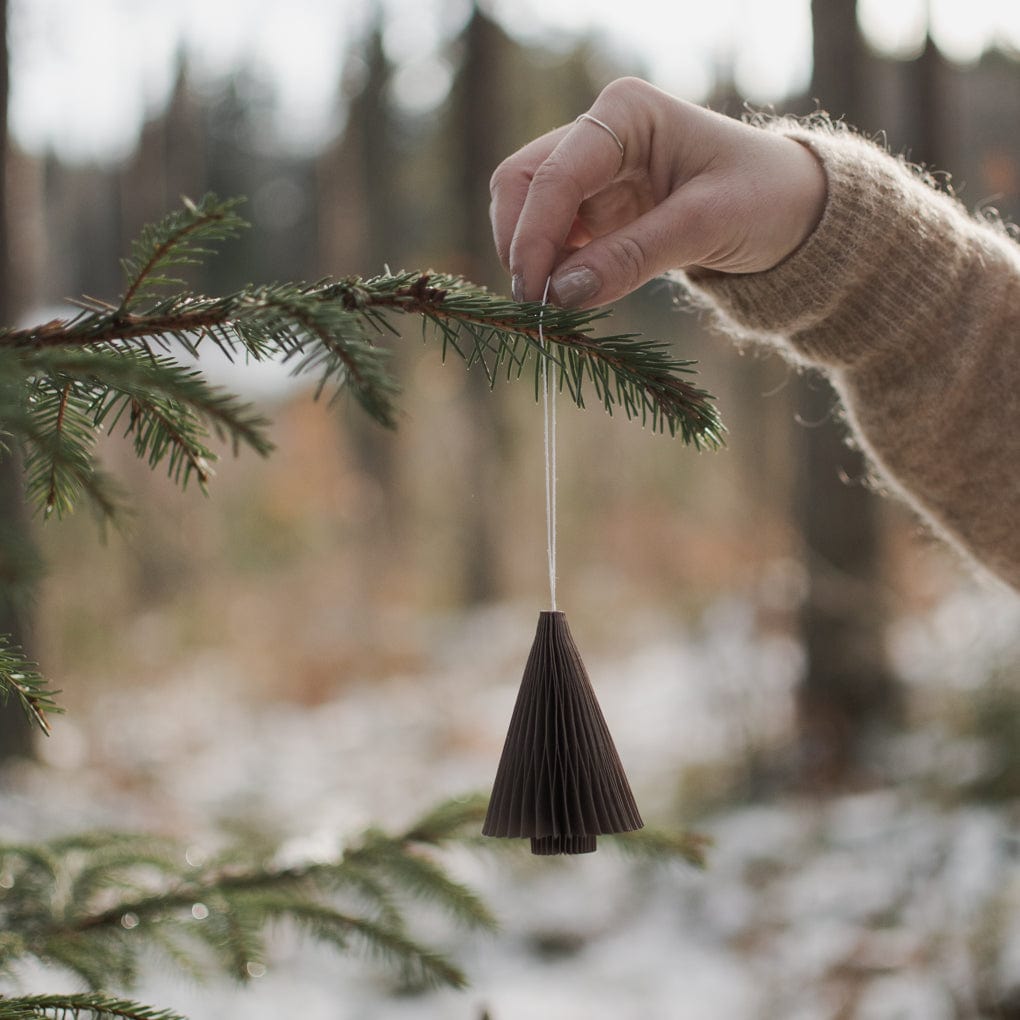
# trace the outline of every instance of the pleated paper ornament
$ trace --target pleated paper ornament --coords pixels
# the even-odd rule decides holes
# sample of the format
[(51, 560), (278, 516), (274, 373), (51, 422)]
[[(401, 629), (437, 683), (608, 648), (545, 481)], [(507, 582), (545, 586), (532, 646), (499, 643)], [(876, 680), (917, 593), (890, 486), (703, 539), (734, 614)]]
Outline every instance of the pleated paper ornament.
[[(550, 378), (543, 358), (546, 514), (551, 610), (540, 612), (536, 634), (523, 674), (482, 831), (487, 837), (530, 838), (532, 853), (539, 855), (594, 853), (598, 835), (636, 830), (643, 824), (617, 752), (564, 614), (556, 609), (556, 526), (555, 400), (550, 399)], [(541, 314), (538, 329), (540, 343), (544, 343)]]
[(556, 611), (540, 612), (536, 634), (524, 672), (484, 823), (483, 835), (503, 837), (530, 837), (532, 853), (542, 855), (594, 852), (598, 835), (635, 830), (643, 824), (612, 739), (563, 612)]

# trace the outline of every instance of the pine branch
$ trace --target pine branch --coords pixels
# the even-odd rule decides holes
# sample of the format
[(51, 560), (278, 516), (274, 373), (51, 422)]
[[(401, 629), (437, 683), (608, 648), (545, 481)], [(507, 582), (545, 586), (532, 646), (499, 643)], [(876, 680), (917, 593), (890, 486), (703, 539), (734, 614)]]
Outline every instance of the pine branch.
[(296, 904), (288, 907), (283, 913), (289, 918), (296, 921), (318, 939), (331, 943), (343, 950), (348, 950), (351, 935), (357, 936), (367, 949), (397, 969), (403, 983), (413, 988), (428, 988), (444, 986), (460, 989), (466, 986), (467, 980), (463, 972), (440, 953), (427, 949), (410, 937), (398, 926), (378, 923), (368, 918), (345, 915), (323, 909), (315, 904)]
[[(419, 314), (439, 330), (445, 350), (450, 346), (470, 364), (481, 363), (492, 386), (504, 367), (508, 379), (521, 376), (530, 355), (534, 356), (536, 398), (539, 393), (542, 360), (554, 363), (560, 389), (566, 389), (579, 408), (584, 406), (584, 381), (588, 378), (608, 413), (622, 406), (628, 418), (638, 418), (655, 431), (667, 431), (698, 447), (715, 447), (722, 443), (723, 428), (709, 394), (681, 378), (693, 370), (694, 362), (675, 359), (665, 343), (637, 339), (638, 334), (592, 335), (592, 323), (609, 318), (610, 310), (582, 311), (566, 310), (534, 303), (519, 304), (493, 295), (461, 278), (444, 275), (407, 273), (394, 277), (380, 277), (367, 281), (343, 281), (326, 287), (326, 293), (337, 296), (379, 319), (380, 310), (390, 309)], [(462, 345), (465, 333), (472, 344), (468, 351)], [(391, 280), (397, 282), (395, 292), (386, 291)], [(539, 323), (545, 344), (539, 340)]]
[(94, 939), (87, 942), (66, 933), (58, 933), (49, 938), (46, 947), (45, 959), (48, 964), (60, 967), (74, 974), (94, 993), (114, 985), (131, 986), (137, 978), (137, 957), (133, 954), (123, 953), (114, 939)]
[[(87, 403), (71, 383), (49, 377), (37, 378), (29, 397), (21, 436), (25, 451), (26, 497), (42, 509), (47, 517), (55, 511), (58, 517), (70, 511), (83, 494), (95, 495), (97, 490), (94, 456), (95, 436), (87, 416)], [(98, 500), (101, 506), (111, 502), (100, 491)], [(17, 429), (21, 422), (8, 422), (12, 430)]]
[(164, 921), (159, 924), (149, 925), (145, 931), (145, 937), (153, 949), (162, 954), (165, 960), (191, 981), (197, 983), (207, 979), (209, 975), (209, 968), (204, 965), (205, 961), (198, 960), (191, 944), (195, 940), (188, 924)]
[(661, 862), (673, 860), (680, 860), (699, 869), (706, 867), (706, 855), (712, 839), (699, 833), (686, 831), (677, 832), (648, 827), (640, 830), (607, 837), (613, 847), (622, 853), (633, 858)]
[(434, 806), (418, 819), (399, 837), (402, 842), (412, 844), (416, 843), (433, 845), (475, 834), (484, 820), (487, 809), (488, 797), (478, 794), (465, 797), (448, 799)]
[(167, 357), (131, 352), (102, 358), (105, 363), (93, 379), (94, 394), (92, 406), (93, 423), (98, 427), (106, 423), (111, 431), (126, 417), (124, 435), (133, 437), (136, 454), (154, 468), (166, 458), (169, 476), (184, 487), (193, 473), (203, 487), (211, 475), (216, 455), (205, 443), (211, 427), (220, 439), (229, 439), (235, 454), (243, 443), (265, 457), (274, 447), (264, 434), (269, 422), (232, 395), (209, 385), (198, 371), (187, 369)]
[(35, 664), (25, 659), (18, 650), (10, 646), (7, 638), (0, 634), (0, 704), (5, 704), (12, 696), (18, 701), (30, 721), (46, 735), (50, 734), (50, 726), (47, 715), (62, 713), (54, 699), (59, 692), (49, 688), (46, 681), (36, 670)]
[(72, 904), (90, 903), (105, 891), (114, 890), (121, 896), (125, 894), (145, 895), (145, 883), (141, 878), (133, 881), (132, 877), (141, 871), (160, 879), (171, 878), (180, 872), (180, 854), (173, 845), (146, 838), (130, 838), (114, 833), (108, 842), (87, 849), (87, 860), (76, 870), (68, 891), (68, 901)]
[(198, 915), (195, 919), (200, 923), (188, 925), (188, 932), (206, 944), (219, 959), (225, 972), (238, 981), (246, 981), (252, 976), (254, 967), (262, 965), (265, 957), (265, 947), (262, 931), (269, 914), (265, 901), (238, 896), (229, 896), (222, 891), (207, 893), (204, 900), (196, 900), (192, 908), (192, 915), (199, 902), (207, 912), (206, 916)]
[[(375, 361), (379, 354), (362, 330), (396, 333), (386, 313), (416, 314), (441, 335), (444, 354), (451, 348), (470, 365), (480, 365), (492, 386), (501, 372), (510, 378), (520, 377), (529, 361), (535, 364), (536, 389), (543, 359), (550, 361), (558, 375), (558, 384), (583, 408), (586, 380), (609, 413), (619, 408), (656, 431), (666, 431), (699, 448), (720, 446), (724, 432), (711, 396), (682, 377), (692, 372), (694, 363), (674, 358), (667, 344), (637, 338), (637, 334), (593, 335), (592, 324), (608, 317), (609, 311), (577, 311), (508, 301), (460, 278), (438, 274), (408, 273), (371, 278), (246, 288), (217, 299), (187, 294), (163, 300), (142, 313), (124, 315), (118, 310), (84, 310), (72, 320), (54, 320), (36, 328), (0, 333), (0, 345), (17, 349), (121, 343), (161, 344), (170, 335), (194, 352), (203, 336), (211, 336), (227, 351), (246, 350), (257, 357), (311, 351), (341, 360), (343, 380), (352, 386), (366, 409), (384, 424), (393, 422), (388, 410), (395, 384)], [(301, 372), (320, 365), (317, 357), (297, 367)], [(546, 344), (539, 342), (539, 320)]]
[(237, 324), (238, 332), (248, 343), (261, 342), (270, 347), (274, 341), (281, 344), (284, 361), (295, 360), (293, 374), (315, 374), (319, 376), (315, 394), (317, 400), (329, 384), (335, 387), (332, 400), (348, 387), (367, 413), (385, 427), (395, 427), (396, 422), (393, 399), (399, 391), (397, 383), (386, 370), (387, 351), (374, 345), (362, 322), (341, 302), (324, 300), (315, 288), (289, 293), (283, 287), (258, 288), (252, 296), (265, 310), (263, 319), (252, 318)]
[(383, 837), (370, 840), (353, 858), (375, 858), (391, 879), (417, 899), (438, 904), (457, 921), (469, 928), (496, 930), (498, 923), (482, 900), (471, 890), (450, 878), (438, 864), (427, 856), (409, 849), (399, 841)]
[(116, 311), (123, 314), (152, 291), (160, 287), (171, 286), (184, 287), (184, 280), (164, 274), (175, 266), (200, 264), (202, 256), (214, 253), (202, 244), (234, 237), (249, 225), (234, 212), (241, 199), (222, 201), (210, 192), (197, 205), (185, 197), (183, 209), (171, 213), (158, 223), (144, 227), (140, 237), (133, 243), (131, 256), (121, 261), (127, 280), (127, 288)]
[(204, 245), (233, 236), (246, 225), (234, 211), (238, 201), (206, 196), (144, 229), (124, 267), (129, 283), (117, 306), (87, 297), (73, 318), (52, 320), (29, 329), (0, 331), (0, 435), (18, 439), (25, 448), (29, 495), (47, 515), (68, 513), (83, 495), (91, 499), (103, 520), (116, 515), (121, 500), (95, 462), (98, 431), (123, 422), (138, 455), (154, 467), (166, 461), (170, 476), (184, 487), (193, 476), (204, 489), (215, 457), (207, 442), (210, 430), (237, 449), (244, 444), (265, 455), (271, 448), (262, 418), (235, 397), (207, 385), (198, 370), (188, 370), (166, 355), (175, 344), (196, 357), (205, 341), (213, 342), (229, 357), (276, 358), (292, 364), (294, 373), (318, 376), (316, 394), (351, 392), (370, 416), (389, 428), (397, 422), (394, 400), (400, 388), (387, 367), (388, 351), (378, 343), (386, 335), (399, 336), (391, 316), (418, 316), (425, 334), (439, 334), (444, 358), (451, 349), (495, 385), (499, 377), (520, 378), (531, 364), (536, 397), (546, 363), (552, 367), (557, 387), (583, 408), (589, 387), (610, 414), (619, 409), (657, 431), (669, 432), (700, 448), (720, 446), (724, 431), (711, 397), (688, 379), (693, 363), (675, 358), (667, 345), (626, 334), (596, 336), (592, 328), (610, 314), (512, 302), (460, 278), (441, 274), (405, 273), (330, 281), (252, 285), (217, 298), (183, 291), (159, 296), (160, 287), (185, 285), (167, 273), (174, 267), (197, 262), (211, 250)]
[[(212, 956), (226, 972), (243, 981), (264, 971), (266, 925), (280, 920), (342, 952), (366, 951), (380, 959), (407, 987), (464, 987), (465, 976), (452, 960), (410, 931), (406, 918), (411, 902), (428, 903), (465, 928), (492, 929), (496, 921), (475, 894), (451, 878), (433, 852), (452, 842), (473, 843), (484, 809), (483, 798), (474, 797), (438, 804), (405, 830), (391, 834), (372, 828), (349, 842), (338, 859), (281, 867), (253, 859), (253, 850), (245, 842), (198, 869), (188, 864), (182, 847), (173, 841), (113, 832), (95, 832), (56, 839), (39, 845), (0, 846), (0, 971), (27, 957), (69, 969), (90, 987), (92, 995), (0, 999), (0, 1018), (59, 1015), (59, 1002), (77, 1002), (84, 1013), (120, 1015), (150, 1020), (144, 1006), (106, 998), (99, 993), (113, 981), (127, 987), (134, 983), (142, 950), (153, 947), (193, 977), (205, 976), (202, 960)], [(682, 860), (698, 864), (705, 842), (696, 836), (643, 831), (613, 840), (620, 850), (650, 861)], [(254, 852), (272, 858), (276, 850), (266, 847)]]
[(33, 1020), (52, 1017), (56, 1020), (63, 1020), (67, 1017), (91, 1016), (99, 1020), (110, 1017), (123, 1018), (127, 1020), (188, 1020), (184, 1016), (169, 1010), (153, 1008), (134, 1001), (110, 997), (104, 994), (82, 994), (6, 997), (0, 996), (0, 1020)]
[(343, 855), (332, 861), (280, 867), (252, 859), (244, 845), (200, 870), (187, 864), (182, 848), (173, 842), (105, 833), (55, 840), (39, 846), (0, 846), (0, 931), (16, 931), (18, 939), (0, 942), (0, 970), (25, 955), (64, 966), (97, 992), (113, 980), (132, 984), (141, 948), (151, 944), (191, 972), (201, 972), (197, 947), (212, 949), (224, 970), (245, 981), (264, 957), (264, 927), (272, 919), (283, 919), (340, 948), (362, 945), (394, 965), (406, 983), (462, 985), (464, 977), (453, 963), (409, 932), (404, 918), (410, 902), (426, 903), (460, 925), (488, 930), (496, 924), (480, 898), (450, 876), (432, 852), (458, 838), (469, 816), (477, 827), (478, 813), (468, 814), (462, 801), (453, 809), (443, 806), (430, 813), (436, 824), (391, 835), (372, 829), (350, 842)]
[[(21, 435), (27, 449), (28, 495), (49, 514), (55, 508), (59, 516), (71, 510), (83, 490), (94, 498), (108, 490), (95, 464), (94, 449), (98, 431), (123, 425), (124, 435), (133, 437), (136, 454), (154, 467), (167, 460), (169, 476), (185, 487), (193, 473), (202, 485), (209, 479), (216, 455), (206, 444), (210, 428), (220, 439), (229, 441), (235, 452), (244, 444), (264, 456), (273, 449), (265, 433), (269, 422), (233, 395), (209, 385), (200, 373), (167, 357), (138, 350), (52, 349), (24, 352), (19, 368), (35, 380), (33, 395), (21, 418), (11, 420), (8, 427)], [(115, 493), (100, 500), (101, 511), (114, 516), (120, 501)]]

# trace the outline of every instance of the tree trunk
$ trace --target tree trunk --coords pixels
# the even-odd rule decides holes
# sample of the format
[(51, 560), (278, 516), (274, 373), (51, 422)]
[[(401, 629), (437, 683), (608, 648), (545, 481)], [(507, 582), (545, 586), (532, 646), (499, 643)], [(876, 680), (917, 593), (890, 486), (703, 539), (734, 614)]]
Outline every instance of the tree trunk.
[(922, 53), (909, 69), (912, 87), (910, 96), (913, 108), (909, 126), (911, 159), (940, 171), (948, 170), (946, 137), (946, 107), (943, 94), (947, 69), (943, 58), (929, 32)]
[[(347, 219), (356, 224), (350, 246), (351, 269), (368, 276), (382, 273), (389, 262), (395, 271), (403, 268), (403, 240), (407, 230), (395, 172), (400, 157), (395, 144), (397, 129), (389, 95), (393, 70), (383, 50), (381, 14), (376, 8), (376, 23), (361, 51), (367, 70), (362, 89), (351, 101), (342, 149), (333, 154), (327, 174), (350, 181), (345, 194), (337, 194), (334, 181), (328, 193), (335, 204), (354, 201), (358, 207), (347, 210)], [(344, 418), (342, 422), (362, 471), (378, 486), (381, 498), (374, 516), (374, 542), (384, 548), (401, 544), (404, 516), (400, 511), (400, 463), (394, 435), (360, 412)], [(399, 373), (403, 355), (402, 347), (396, 347), (389, 366)], [(328, 261), (328, 272), (336, 272), (334, 261)]]
[[(499, 118), (491, 114), (502, 106), (505, 88), (501, 68), (508, 41), (501, 28), (476, 5), (462, 36), (463, 56), (455, 87), (452, 112), (453, 136), (457, 139), (461, 204), (458, 245), (467, 277), (482, 284), (504, 282), (487, 231), (479, 225), (488, 224), (489, 176), (506, 152), (501, 137)], [(467, 451), (467, 475), (474, 480), (477, 496), (465, 504), (461, 598), (468, 604), (494, 599), (499, 587), (496, 525), (501, 489), (499, 465), (505, 443), (501, 431), (498, 396), (492, 393), (483, 371), (469, 371), (465, 392), (472, 420), (472, 436)]]
[[(0, 559), (0, 635), (7, 635), (13, 644), (24, 647), (26, 625), (24, 601), (15, 594), (22, 585), (29, 558), (20, 553), (31, 546), (23, 503), (20, 464), (14, 456), (0, 452)], [(15, 316), (11, 284), (8, 219), (7, 214), (8, 111), (9, 67), (7, 36), (8, 0), (0, 0), (0, 324), (12, 324)], [(0, 763), (14, 756), (27, 755), (31, 750), (31, 731), (23, 711), (11, 700), (0, 708)]]
[[(887, 667), (884, 648), (885, 609), (880, 578), (880, 539), (877, 501), (862, 482), (865, 470), (861, 455), (844, 445), (845, 430), (836, 419), (837, 398), (826, 381), (815, 375), (802, 377), (798, 384), (798, 481), (795, 494), (796, 516), (805, 549), (808, 590), (800, 620), (807, 665), (797, 696), (801, 782), (822, 788), (848, 784), (862, 777), (864, 751), (870, 738), (899, 719), (900, 702), (897, 687)], [(855, 0), (813, 0), (814, 60), (812, 94), (829, 113), (858, 125), (864, 122), (864, 48), (857, 28)]]

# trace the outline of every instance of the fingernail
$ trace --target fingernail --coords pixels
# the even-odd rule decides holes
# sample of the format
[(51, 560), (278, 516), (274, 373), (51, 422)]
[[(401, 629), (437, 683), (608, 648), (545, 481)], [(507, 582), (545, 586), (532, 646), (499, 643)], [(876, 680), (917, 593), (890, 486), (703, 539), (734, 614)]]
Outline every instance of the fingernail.
[(515, 274), (512, 278), (512, 296), (515, 301), (522, 302), (524, 299), (524, 280), (522, 274)]
[(577, 267), (554, 277), (551, 287), (551, 295), (555, 303), (563, 307), (575, 307), (580, 305), (596, 294), (601, 286), (601, 281), (594, 271), (587, 267)]

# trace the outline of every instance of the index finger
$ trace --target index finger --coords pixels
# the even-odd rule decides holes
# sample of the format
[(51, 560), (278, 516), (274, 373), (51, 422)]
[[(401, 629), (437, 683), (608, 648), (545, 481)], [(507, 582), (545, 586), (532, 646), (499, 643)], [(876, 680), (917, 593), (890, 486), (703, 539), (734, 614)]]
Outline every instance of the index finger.
[(611, 183), (621, 170), (621, 152), (610, 133), (587, 121), (578, 121), (564, 129), (557, 143), (531, 175), (509, 247), (509, 267), (523, 300), (540, 300), (546, 280), (551, 274), (582, 203)]
[(554, 129), (529, 143), (502, 162), (493, 173), (490, 182), (490, 216), (496, 250), (504, 269), (510, 270), (510, 249), (519, 218), (533, 178), (536, 171), (554, 150), (562, 137), (569, 129), (569, 125)]

